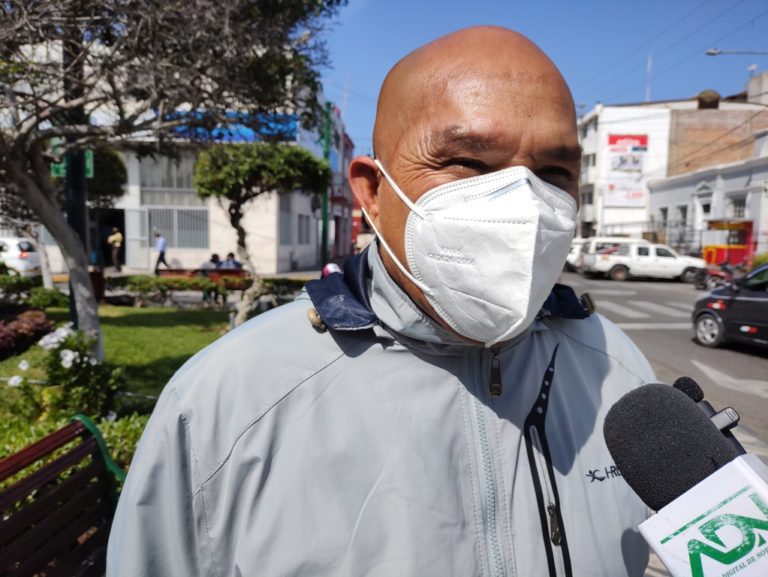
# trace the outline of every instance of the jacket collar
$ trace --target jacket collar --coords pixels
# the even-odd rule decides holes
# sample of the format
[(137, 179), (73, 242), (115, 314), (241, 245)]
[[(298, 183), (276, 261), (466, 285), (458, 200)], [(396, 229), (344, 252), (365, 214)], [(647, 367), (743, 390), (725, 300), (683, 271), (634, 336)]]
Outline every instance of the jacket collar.
[[(436, 327), (443, 333), (441, 340), (445, 340), (446, 333), (419, 311), (412, 315), (417, 308), (394, 283), (384, 269), (373, 243), (361, 253), (347, 258), (343, 268), (343, 274), (333, 273), (322, 279), (309, 281), (306, 286), (306, 290), (324, 324), (331, 330), (348, 331), (369, 329), (382, 322), (380, 316), (389, 316), (382, 307), (372, 305), (371, 296), (372, 291), (376, 300), (385, 302), (391, 312), (399, 306), (393, 300), (399, 300), (410, 316), (409, 325), (414, 321), (424, 326), (417, 333), (428, 332)], [(561, 284), (555, 284), (540, 313), (539, 318), (551, 316), (572, 319), (583, 319), (591, 314), (571, 288)], [(402, 318), (401, 313), (395, 312), (396, 318)], [(372, 278), (376, 286), (372, 290)], [(378, 316), (374, 309), (381, 311)], [(399, 332), (398, 327), (391, 327)]]

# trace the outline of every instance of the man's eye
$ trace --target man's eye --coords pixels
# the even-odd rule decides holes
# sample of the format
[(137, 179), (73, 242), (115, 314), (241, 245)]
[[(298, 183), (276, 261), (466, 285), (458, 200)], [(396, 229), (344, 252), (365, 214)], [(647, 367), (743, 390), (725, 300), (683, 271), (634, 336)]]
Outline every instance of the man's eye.
[(564, 167), (556, 166), (548, 166), (536, 172), (537, 174), (542, 180), (561, 187), (565, 184), (573, 182), (574, 178), (573, 173)]
[(487, 171), (487, 165), (479, 160), (468, 158), (455, 158), (442, 163), (445, 168), (460, 167), (480, 172)]

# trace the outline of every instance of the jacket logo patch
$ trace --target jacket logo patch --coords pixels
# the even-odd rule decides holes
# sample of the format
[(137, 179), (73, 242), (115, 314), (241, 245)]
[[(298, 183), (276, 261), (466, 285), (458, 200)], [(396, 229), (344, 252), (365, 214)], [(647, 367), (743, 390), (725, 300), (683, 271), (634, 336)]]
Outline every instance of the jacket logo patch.
[(622, 476), (619, 470), (614, 464), (609, 467), (607, 466), (602, 468), (590, 469), (586, 475), (586, 477), (590, 479), (590, 483), (594, 483), (595, 481), (602, 482), (613, 478)]

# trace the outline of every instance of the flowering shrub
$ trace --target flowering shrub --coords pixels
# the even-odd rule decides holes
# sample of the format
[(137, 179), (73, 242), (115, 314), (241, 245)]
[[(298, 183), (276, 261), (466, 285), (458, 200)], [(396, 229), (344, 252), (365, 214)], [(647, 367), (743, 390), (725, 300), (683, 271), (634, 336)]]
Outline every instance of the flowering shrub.
[(0, 360), (7, 358), (25, 351), (44, 335), (52, 330), (54, 323), (41, 311), (27, 311), (18, 315), (15, 321), (8, 323), (0, 322)]
[[(54, 420), (81, 413), (96, 417), (106, 415), (113, 406), (115, 395), (123, 385), (122, 370), (107, 363), (101, 363), (92, 355), (93, 341), (81, 332), (73, 331), (69, 325), (57, 329), (42, 338), (39, 343), (48, 353), (43, 362), (47, 378), (44, 382), (33, 382), (20, 374), (12, 376), (6, 386), (19, 389), (13, 397), (12, 411), (38, 421)], [(29, 363), (23, 360), (19, 364), (20, 371), (25, 372), (29, 367)]]

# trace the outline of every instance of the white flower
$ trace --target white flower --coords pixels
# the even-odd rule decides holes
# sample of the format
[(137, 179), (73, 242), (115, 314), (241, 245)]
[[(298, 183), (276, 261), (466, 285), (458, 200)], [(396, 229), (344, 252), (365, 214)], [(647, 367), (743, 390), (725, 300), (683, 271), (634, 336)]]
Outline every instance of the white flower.
[(17, 375), (13, 375), (8, 381), (8, 386), (13, 387), (17, 387), (21, 385), (23, 380), (22, 376)]
[(27, 360), (23, 360), (19, 362), (18, 368), (23, 371), (24, 371), (28, 370), (30, 366), (28, 361)]
[(93, 366), (95, 366), (98, 364), (98, 360), (96, 358), (92, 357), (89, 359), (89, 363)]
[(60, 357), (62, 361), (66, 360), (70, 362), (76, 359), (78, 355), (76, 352), (69, 349), (62, 349), (60, 352)]
[(106, 417), (106, 420), (109, 421), (114, 421), (117, 419), (117, 415), (115, 411), (109, 411), (109, 412)]
[(61, 363), (62, 367), (66, 369), (70, 369), (72, 367), (72, 363), (73, 364), (71, 359), (62, 359)]

